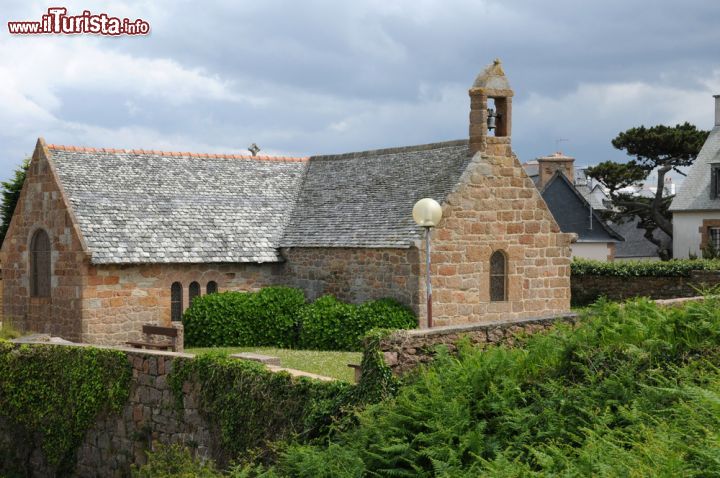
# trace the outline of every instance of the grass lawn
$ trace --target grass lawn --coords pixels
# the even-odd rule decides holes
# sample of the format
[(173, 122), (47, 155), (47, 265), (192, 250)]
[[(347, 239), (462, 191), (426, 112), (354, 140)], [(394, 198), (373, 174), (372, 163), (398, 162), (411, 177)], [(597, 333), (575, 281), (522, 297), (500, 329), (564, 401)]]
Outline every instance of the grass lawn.
[(360, 352), (347, 352), (304, 350), (283, 349), (268, 347), (219, 347), (215, 348), (189, 348), (184, 351), (188, 353), (199, 354), (211, 351), (218, 351), (230, 353), (251, 352), (272, 356), (280, 358), (281, 366), (335, 378), (350, 382), (354, 382), (354, 371), (346, 364), (360, 364), (362, 356)]

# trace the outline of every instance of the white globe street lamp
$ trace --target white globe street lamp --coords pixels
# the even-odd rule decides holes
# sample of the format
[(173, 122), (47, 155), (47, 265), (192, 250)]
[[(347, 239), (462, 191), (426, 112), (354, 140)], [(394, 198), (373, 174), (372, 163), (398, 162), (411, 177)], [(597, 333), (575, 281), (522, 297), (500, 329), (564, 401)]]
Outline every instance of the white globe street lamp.
[(426, 256), (426, 274), (427, 318), (427, 327), (432, 329), (432, 297), (431, 274), (431, 228), (436, 226), (440, 221), (442, 217), (442, 208), (438, 202), (430, 198), (423, 198), (416, 202), (413, 208), (413, 218), (418, 225), (425, 228)]

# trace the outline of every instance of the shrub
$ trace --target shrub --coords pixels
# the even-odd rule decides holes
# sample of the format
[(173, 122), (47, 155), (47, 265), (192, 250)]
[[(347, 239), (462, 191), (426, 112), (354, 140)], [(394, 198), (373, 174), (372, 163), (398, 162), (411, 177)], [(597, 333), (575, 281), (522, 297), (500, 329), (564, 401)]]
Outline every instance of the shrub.
[(422, 370), (393, 399), (373, 405), (358, 414), (359, 426), (342, 432), (327, 445), (305, 444), (288, 447), (279, 457), (270, 476), (324, 476), (322, 463), (330, 463), (336, 477), (385, 476), (452, 477), (497, 476), (715, 476), (720, 474), (720, 349), (720, 302), (713, 297), (681, 308), (662, 308), (644, 299), (625, 304), (598, 303), (576, 329), (561, 325), (552, 332), (528, 337), (523, 348), (501, 346), (477, 349), (467, 341), (459, 346), (459, 358), (442, 351), (428, 369)]
[(351, 304), (347, 304), (339, 301), (332, 296), (323, 296), (311, 304), (305, 306), (300, 313), (301, 327), (301, 336), (300, 343), (302, 348), (308, 349), (331, 350), (355, 350), (351, 348), (346, 348), (345, 327), (355, 320), (357, 312), (357, 307)]
[(416, 327), (417, 321), (412, 311), (393, 299), (382, 299), (371, 301), (359, 306), (342, 302), (331, 296), (323, 296), (311, 304), (306, 304), (301, 290), (287, 287), (269, 287), (256, 292), (223, 292), (196, 298), (183, 317), (186, 345), (193, 347), (238, 346), (274, 346), (284, 348), (300, 347), (308, 349), (362, 351), (362, 339), (372, 328), (405, 329)]
[(200, 460), (190, 452), (190, 450), (177, 444), (165, 445), (157, 443), (155, 451), (147, 451), (148, 462), (140, 468), (134, 468), (132, 472), (133, 478), (221, 478), (223, 475), (216, 470), (213, 462)]
[(221, 353), (200, 354), (193, 360), (177, 360), (169, 377), (169, 383), (180, 408), (184, 397), (183, 384), (188, 381), (200, 384), (199, 409), (217, 431), (217, 437), (230, 458), (242, 457), (271, 441), (293, 439), (308, 440), (326, 433), (334, 417), (339, 416), (344, 405), (353, 403), (355, 386), (341, 381), (321, 381), (304, 378), (295, 378), (286, 373), (271, 372), (264, 365), (255, 362), (232, 359)]
[(648, 276), (662, 276), (689, 277), (691, 272), (697, 270), (720, 270), (720, 260), (696, 259), (675, 259), (668, 261), (627, 261), (607, 262), (575, 258), (571, 264), (571, 275), (576, 276), (588, 275), (597, 276), (612, 276), (625, 277)]
[(301, 347), (310, 349), (331, 350), (362, 350), (362, 339), (373, 328), (408, 329), (417, 326), (417, 321), (412, 311), (393, 299), (383, 299), (371, 301), (359, 306), (341, 302), (331, 296), (323, 296), (313, 303), (304, 307), (301, 313)]
[(185, 339), (189, 346), (203, 347), (218, 346), (261, 346), (266, 345), (290, 348), (296, 346), (298, 338), (298, 313), (305, 303), (304, 294), (298, 289), (283, 287), (269, 287), (256, 292), (225, 292), (206, 295), (195, 299), (184, 315)]
[[(25, 345), (17, 347), (0, 339), (0, 417), (12, 426), (14, 442), (27, 444), (26, 450), (32, 451), (32, 445), (38, 440), (48, 462), (61, 476), (71, 471), (75, 461), (75, 451), (82, 441), (88, 428), (95, 422), (97, 416), (104, 411), (119, 412), (128, 399), (132, 373), (126, 355), (120, 351), (87, 347), (74, 347), (39, 345)], [(6, 472), (5, 466), (28, 465), (30, 460), (13, 463), (4, 461), (2, 452), (8, 450), (0, 450), (0, 472)]]

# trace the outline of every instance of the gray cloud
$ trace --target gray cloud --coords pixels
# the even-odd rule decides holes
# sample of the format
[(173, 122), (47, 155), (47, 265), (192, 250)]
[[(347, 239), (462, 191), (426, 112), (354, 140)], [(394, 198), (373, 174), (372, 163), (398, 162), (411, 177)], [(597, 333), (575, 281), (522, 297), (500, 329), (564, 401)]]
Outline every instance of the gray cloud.
[[(463, 138), (467, 135), (467, 89), (477, 73), (495, 57), (501, 57), (515, 92), (513, 144), (522, 161), (553, 151), (556, 138), (568, 139), (561, 147), (584, 164), (624, 157), (610, 146), (611, 137), (632, 125), (691, 121), (707, 129), (713, 120), (710, 94), (720, 92), (720, 66), (716, 52), (720, 39), (720, 3), (709, 1), (556, 1), (552, 2), (455, 0), (337, 1), (165, 2), (68, 2), (71, 13), (84, 9), (149, 20), (153, 34), (140, 38), (105, 38), (52, 36), (32, 38), (0, 35), (0, 99), (6, 107), (0, 114), (0, 140), (4, 146), (0, 166), (0, 178), (6, 178), (41, 135), (50, 142), (115, 147), (222, 150), (241, 150), (255, 140), (268, 152), (299, 154), (326, 153)], [(2, 21), (40, 18), (46, 5), (9, 2)]]

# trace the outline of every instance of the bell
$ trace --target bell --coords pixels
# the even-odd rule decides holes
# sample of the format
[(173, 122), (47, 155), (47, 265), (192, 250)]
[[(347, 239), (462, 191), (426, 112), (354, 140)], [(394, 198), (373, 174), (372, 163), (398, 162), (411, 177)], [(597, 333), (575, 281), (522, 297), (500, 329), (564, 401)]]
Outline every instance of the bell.
[(493, 131), (496, 127), (496, 123), (497, 115), (494, 110), (494, 109), (490, 108), (488, 109), (487, 126), (489, 131)]

